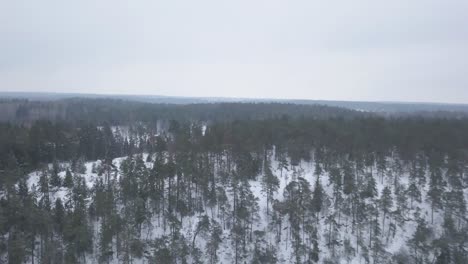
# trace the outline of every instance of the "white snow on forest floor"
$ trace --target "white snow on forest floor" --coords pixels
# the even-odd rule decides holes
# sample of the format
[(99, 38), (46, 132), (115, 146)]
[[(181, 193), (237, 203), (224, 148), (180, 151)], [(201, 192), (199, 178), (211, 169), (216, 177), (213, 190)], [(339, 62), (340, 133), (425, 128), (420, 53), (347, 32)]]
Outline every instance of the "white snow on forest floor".
[[(273, 172), (279, 179), (279, 189), (273, 198), (283, 200), (283, 193), (288, 183), (301, 177), (307, 180), (310, 184), (312, 192), (315, 187), (316, 176), (314, 174), (314, 164), (302, 161), (298, 166), (289, 166), (288, 170), (279, 171), (277, 162), (273, 159), (271, 165)], [(261, 177), (259, 175), (256, 181), (250, 181), (251, 191), (258, 198), (259, 212), (259, 218), (253, 230), (266, 231), (266, 241), (275, 245), (274, 231), (268, 229), (267, 200), (260, 181)], [(397, 226), (395, 236), (389, 240), (385, 247), (388, 252), (394, 253), (400, 250), (412, 236), (417, 225), (414, 221), (407, 221), (404, 226)], [(282, 241), (276, 245), (279, 263), (290, 263), (293, 259), (293, 251), (290, 240), (286, 239), (289, 235), (289, 224), (286, 216), (283, 222)], [(150, 226), (143, 226), (142, 239), (151, 239), (169, 234), (169, 228), (164, 229), (155, 215)], [(221, 263), (232, 263), (233, 253), (230, 238), (230, 233), (227, 228), (223, 233), (223, 241), (218, 252)], [(77, 174), (85, 179), (86, 185), (91, 189), (100, 176), (92, 169), (102, 161), (85, 162), (85, 173)], [(330, 256), (331, 252), (327, 246), (325, 215), (322, 215), (319, 230), (319, 244), (321, 261), (326, 256)], [(427, 184), (423, 192), (422, 203), (414, 202), (413, 208), (408, 215), (409, 220), (412, 216), (418, 210), (426, 219), (430, 219), (431, 209), (424, 196), (427, 191)], [(200, 214), (184, 218), (181, 233), (188, 238), (193, 235)], [(67, 200), (68, 189), (63, 187), (56, 189), (52, 189), (50, 195), (52, 205), (56, 198)], [(41, 171), (36, 171), (29, 174), (28, 187), (32, 190), (38, 190), (39, 180)], [(320, 182), (328, 196), (332, 198), (332, 188), (329, 184), (329, 176), (325, 173), (320, 176)], [(428, 223), (435, 228), (435, 233), (441, 233), (440, 227), (443, 220), (441, 214), (434, 212), (434, 224)], [(354, 245), (356, 240), (355, 235), (348, 229), (343, 228), (339, 236), (342, 241), (347, 237)], [(340, 263), (364, 263), (360, 254), (356, 254), (352, 259), (340, 259)], [(385, 186), (390, 186), (386, 181), (382, 182), (376, 175), (377, 190), (379, 196)], [(201, 235), (196, 240), (197, 247), (204, 248), (206, 241), (205, 236)], [(212, 213), (210, 209), (205, 213), (221, 224), (222, 220), (217, 217), (216, 207)], [(400, 183), (407, 186), (409, 184), (408, 173), (404, 173), (400, 178)], [(126, 157), (121, 157), (113, 160), (114, 167), (119, 168), (121, 163)], [(70, 167), (70, 163), (61, 163), (62, 170)], [(132, 261), (134, 263), (149, 263), (144, 259)], [(65, 175), (65, 169), (58, 174), (63, 179)], [(229, 199), (232, 199), (229, 190), (225, 190)], [(152, 167), (152, 162), (146, 162), (146, 167)], [(96, 260), (96, 256), (89, 256), (89, 259)], [(343, 216), (342, 222), (349, 221)], [(147, 154), (144, 154), (142, 159), (146, 160)], [(382, 215), (378, 221), (382, 222)], [(325, 214), (328, 208), (324, 208)], [(95, 222), (96, 227), (100, 226)]]

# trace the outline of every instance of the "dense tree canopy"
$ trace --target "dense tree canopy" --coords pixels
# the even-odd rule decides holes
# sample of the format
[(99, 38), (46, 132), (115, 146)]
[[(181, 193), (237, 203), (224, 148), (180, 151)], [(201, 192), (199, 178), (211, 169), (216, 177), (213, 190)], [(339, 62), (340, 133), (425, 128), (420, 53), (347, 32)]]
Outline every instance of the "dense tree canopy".
[[(233, 263), (337, 263), (341, 260), (361, 260), (366, 263), (466, 263), (468, 259), (466, 200), (468, 181), (468, 119), (420, 116), (389, 117), (329, 107), (280, 104), (239, 104), (158, 105), (110, 100), (89, 100), (75, 99), (53, 102), (8, 101), (8, 106), (16, 109), (14, 118), (0, 125), (0, 262), (17, 263), (135, 263), (143, 259), (151, 263), (225, 263), (227, 257)], [(402, 244), (400, 248), (390, 248), (396, 243)], [(221, 245), (229, 245), (228, 251)]]

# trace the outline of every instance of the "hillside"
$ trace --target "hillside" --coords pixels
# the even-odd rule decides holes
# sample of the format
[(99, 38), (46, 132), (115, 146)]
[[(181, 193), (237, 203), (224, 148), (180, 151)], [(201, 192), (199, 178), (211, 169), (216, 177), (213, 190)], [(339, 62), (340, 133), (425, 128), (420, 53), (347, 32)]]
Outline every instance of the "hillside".
[[(69, 112), (69, 118), (62, 120), (41, 119), (0, 124), (0, 261), (6, 263), (285, 263), (466, 263), (468, 237), (466, 205), (468, 182), (468, 120), (461, 118), (418, 117), (414, 116), (385, 118), (326, 106), (297, 108), (293, 105), (261, 104), (195, 105), (188, 108), (162, 105), (156, 107), (176, 109), (177, 119), (152, 118), (169, 112), (152, 111), (125, 104), (120, 105), (122, 115), (114, 114), (115, 119), (106, 120), (109, 109), (99, 108), (98, 101), (92, 106), (85, 104), (83, 109), (99, 109), (77, 119)], [(133, 112), (133, 118), (128, 118), (124, 113)]]
[[(372, 207), (383, 202), (386, 194), (385, 187), (390, 190), (388, 215), (376, 214), (374, 219), (364, 219), (365, 223), (353, 223), (353, 218), (345, 213), (335, 192), (337, 187), (330, 179), (330, 173), (318, 174), (315, 170), (316, 166), (315, 162), (302, 162), (296, 166), (287, 165), (282, 167), (273, 153), (267, 161), (268, 167), (254, 178), (243, 183), (240, 188), (244, 188), (254, 208), (244, 208), (250, 211), (252, 221), (245, 235), (248, 245), (238, 258), (247, 262), (272, 263), (275, 258), (278, 263), (292, 263), (297, 261), (294, 232), (290, 217), (274, 210), (268, 201), (264, 179), (268, 173), (272, 173), (278, 180), (278, 187), (271, 198), (275, 204), (288, 203), (291, 188), (300, 192), (304, 199), (310, 199), (311, 207), (317, 198), (318, 189), (322, 188), (322, 207), (316, 220), (305, 207), (305, 221), (312, 221), (314, 233), (299, 234), (301, 242), (308, 248), (300, 262), (311, 261), (315, 253), (320, 263), (363, 263), (374, 258), (377, 263), (392, 263), (409, 259), (414, 246), (416, 230), (425, 224), (428, 237), (444, 236), (444, 211), (436, 211), (432, 217), (428, 185), (419, 185), (422, 190), (419, 198), (414, 201), (404, 200), (414, 181), (410, 176), (411, 168), (399, 168), (398, 161), (389, 161), (386, 171), (370, 174), (378, 168), (370, 166), (365, 171), (374, 178), (374, 186), (370, 187), (371, 195), (363, 200), (364, 205)], [(178, 235), (185, 239), (188, 248), (196, 232), (204, 232), (195, 241), (195, 248), (202, 254), (196, 257), (204, 264), (216, 259), (221, 263), (235, 263), (236, 252), (232, 248), (234, 236), (230, 227), (235, 220), (219, 206), (214, 206), (208, 202), (201, 202), (199, 210), (192, 215), (187, 215), (174, 223), (156, 213), (149, 213), (142, 223), (139, 238), (144, 254), (132, 254), (122, 257), (115, 253), (105, 256), (109, 263), (119, 263), (127, 258), (133, 263), (151, 263), (160, 256), (149, 253), (153, 248), (152, 241), (165, 238), (169, 248), (175, 232), (169, 227), (175, 223)], [(117, 158), (113, 162), (116, 169), (112, 172), (110, 187), (117, 196), (123, 195), (122, 183), (129, 175), (124, 170), (127, 163), (141, 164), (141, 175), (131, 175), (139, 178), (155, 170), (153, 160), (158, 157), (145, 154), (131, 157)], [(94, 206), (100, 202), (98, 196), (103, 184), (107, 185), (101, 161), (86, 163), (84, 173), (73, 173), (74, 181), (85, 180), (86, 186), (92, 193), (87, 206)], [(214, 176), (216, 197), (227, 197), (222, 206), (232, 209), (236, 191), (230, 182), (226, 182), (220, 175), (224, 169), (222, 165), (213, 169), (217, 172)], [(98, 217), (89, 224), (95, 228), (92, 235), (96, 238), (93, 244), (93, 253), (85, 256), (88, 262), (95, 263), (102, 261), (102, 245), (97, 238), (102, 237), (102, 230), (105, 219)], [(72, 203), (73, 189), (64, 187), (50, 189), (48, 200), (55, 201), (59, 199), (65, 204)], [(32, 172), (29, 177), (28, 185), (31, 190), (36, 190), (40, 184), (41, 172)], [(219, 236), (216, 254), (208, 251), (215, 235)], [(70, 164), (62, 164), (59, 176), (63, 182)], [(118, 251), (117, 239), (107, 245), (112, 252)], [(380, 252), (369, 253), (369, 249), (373, 249), (372, 243), (381, 244)], [(438, 257), (430, 254), (420, 258), (429, 261)], [(125, 205), (117, 201), (116, 207), (123, 207), (121, 214), (125, 214)], [(378, 238), (372, 238), (375, 227), (379, 230)], [(182, 260), (185, 256), (173, 251), (174, 256)], [(186, 260), (190, 263), (196, 261), (187, 253)], [(360, 231), (353, 231), (353, 225), (362, 225)], [(200, 229), (201, 223), (207, 219), (205, 230)], [(294, 188), (296, 184), (303, 184), (302, 190)], [(39, 194), (36, 198), (40, 201), (45, 198)], [(430, 182), (429, 176), (425, 174), (425, 181)], [(462, 192), (466, 200), (467, 188)], [(203, 199), (195, 194), (194, 200)], [(178, 175), (173, 179), (178, 182)], [(398, 180), (393, 179), (399, 174)], [(345, 201), (350, 197), (344, 196)], [(168, 153), (161, 153), (164, 157)]]

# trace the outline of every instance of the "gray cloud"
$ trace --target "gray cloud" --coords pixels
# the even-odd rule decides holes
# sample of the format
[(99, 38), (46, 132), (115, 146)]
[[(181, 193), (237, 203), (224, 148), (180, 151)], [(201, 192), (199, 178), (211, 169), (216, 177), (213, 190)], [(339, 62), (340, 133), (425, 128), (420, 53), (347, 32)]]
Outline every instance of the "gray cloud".
[(0, 91), (62, 91), (96, 93), (129, 93), (199, 96), (267, 97), (317, 99), (433, 101), (468, 103), (468, 1), (403, 0), (387, 1), (287, 1), (281, 0), (259, 1), (229, 1), (211, 0), (189, 1), (124, 1), (120, 0), (82, 1), (18, 1), (0, 1)]

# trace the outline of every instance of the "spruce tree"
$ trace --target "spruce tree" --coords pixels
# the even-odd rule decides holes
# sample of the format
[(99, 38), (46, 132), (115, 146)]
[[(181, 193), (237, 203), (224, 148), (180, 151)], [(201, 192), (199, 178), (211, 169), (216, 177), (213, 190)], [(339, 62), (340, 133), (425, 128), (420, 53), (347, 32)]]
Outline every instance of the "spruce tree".
[(65, 175), (64, 181), (63, 182), (63, 186), (70, 189), (71, 188), (73, 187), (73, 177), (71, 171), (68, 169), (67, 168)]

